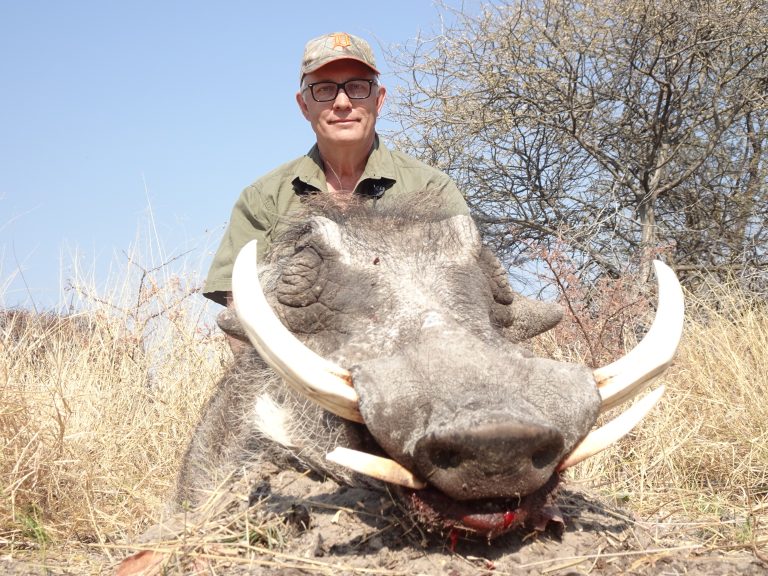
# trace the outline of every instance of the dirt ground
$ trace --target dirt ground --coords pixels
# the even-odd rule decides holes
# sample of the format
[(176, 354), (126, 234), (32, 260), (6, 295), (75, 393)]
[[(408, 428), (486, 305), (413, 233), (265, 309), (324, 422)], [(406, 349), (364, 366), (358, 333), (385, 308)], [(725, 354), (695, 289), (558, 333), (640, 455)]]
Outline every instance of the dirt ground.
[[(162, 563), (151, 574), (269, 575), (296, 576), (308, 574), (347, 575), (439, 575), (443, 576), (552, 574), (559, 575), (596, 574), (718, 575), (723, 574), (755, 575), (768, 573), (768, 565), (755, 553), (743, 547), (717, 550), (706, 544), (706, 536), (677, 523), (643, 523), (634, 521), (624, 512), (580, 492), (565, 488), (557, 499), (566, 527), (534, 536), (506, 535), (491, 542), (456, 540), (444, 535), (427, 534), (401, 511), (389, 495), (367, 489), (345, 487), (290, 470), (265, 475), (250, 500), (261, 500), (234, 531), (216, 533), (209, 518), (202, 529), (193, 528), (194, 520), (186, 517), (183, 538), (169, 541), (167, 529), (162, 536), (156, 527), (140, 539), (150, 541), (111, 548), (91, 548), (86, 554), (60, 558), (52, 550), (44, 559), (29, 552), (0, 555), (0, 573), (16, 576), (94, 574), (114, 574), (121, 559), (139, 549), (148, 547), (171, 552), (158, 557)], [(243, 497), (239, 508), (249, 510)]]

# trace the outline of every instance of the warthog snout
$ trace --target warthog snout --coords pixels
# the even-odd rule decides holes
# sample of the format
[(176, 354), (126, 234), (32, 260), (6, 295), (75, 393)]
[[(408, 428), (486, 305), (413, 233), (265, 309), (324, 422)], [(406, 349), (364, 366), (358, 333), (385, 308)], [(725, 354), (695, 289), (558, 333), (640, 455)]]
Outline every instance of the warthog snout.
[(563, 436), (556, 430), (542, 424), (515, 422), (492, 422), (468, 428), (448, 430), (429, 434), (416, 444), (414, 454), (416, 466), (421, 476), (455, 500), (463, 500), (507, 497), (511, 494), (527, 494), (544, 484), (553, 473), (564, 448)]

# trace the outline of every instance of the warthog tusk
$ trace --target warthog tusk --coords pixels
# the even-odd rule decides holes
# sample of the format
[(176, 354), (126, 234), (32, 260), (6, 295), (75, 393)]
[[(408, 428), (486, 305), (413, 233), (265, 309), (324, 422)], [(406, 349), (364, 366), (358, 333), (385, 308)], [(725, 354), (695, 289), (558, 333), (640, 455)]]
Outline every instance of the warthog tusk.
[(665, 390), (664, 386), (661, 386), (647, 395), (617, 417), (601, 427), (589, 433), (575, 449), (560, 463), (558, 470), (564, 470), (577, 464), (595, 455), (620, 439), (630, 432), (647, 414), (659, 401)]
[(293, 388), (325, 409), (346, 419), (360, 423), (364, 422), (359, 410), (357, 393), (351, 385), (351, 375), (347, 371), (310, 350), (291, 333), (277, 317), (267, 301), (260, 284), (257, 271), (257, 241), (253, 240), (244, 246), (238, 254), (233, 270), (232, 284), (235, 309), (249, 339), (264, 360)]
[(644, 389), (653, 378), (665, 370), (673, 360), (682, 335), (684, 315), (684, 299), (682, 289), (673, 270), (659, 261), (653, 261), (658, 285), (658, 303), (656, 315), (650, 329), (641, 342), (629, 353), (611, 364), (597, 369), (593, 373), (602, 399), (601, 412), (604, 412), (629, 399)]
[(423, 489), (428, 485), (394, 460), (342, 447), (337, 447), (326, 455), (326, 459), (340, 465), (362, 474), (390, 483), (414, 489)]

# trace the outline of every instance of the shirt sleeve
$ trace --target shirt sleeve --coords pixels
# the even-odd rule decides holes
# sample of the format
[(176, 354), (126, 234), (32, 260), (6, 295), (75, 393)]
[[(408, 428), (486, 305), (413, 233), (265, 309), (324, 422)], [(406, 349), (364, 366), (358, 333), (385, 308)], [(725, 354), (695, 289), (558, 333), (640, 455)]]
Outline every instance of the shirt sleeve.
[(220, 304), (226, 305), (226, 293), (232, 291), (232, 270), (235, 259), (241, 248), (251, 240), (256, 239), (258, 243), (257, 255), (259, 259), (263, 258), (269, 241), (268, 234), (272, 224), (268, 216), (272, 211), (266, 209), (264, 196), (256, 186), (249, 186), (241, 194), (233, 208), (229, 223), (209, 269), (203, 291), (204, 296)]
[(470, 211), (464, 196), (460, 191), (454, 181), (448, 176), (443, 174), (444, 178), (441, 189), (444, 202), (444, 207), (449, 216), (460, 215), (469, 215)]

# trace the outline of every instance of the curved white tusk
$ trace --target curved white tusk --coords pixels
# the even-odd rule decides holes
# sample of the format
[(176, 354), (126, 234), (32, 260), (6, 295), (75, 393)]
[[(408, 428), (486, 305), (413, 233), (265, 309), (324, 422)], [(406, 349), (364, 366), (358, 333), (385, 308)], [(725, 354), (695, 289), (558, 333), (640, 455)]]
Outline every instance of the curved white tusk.
[(558, 470), (562, 471), (577, 464), (598, 453), (625, 436), (636, 426), (659, 401), (665, 390), (665, 386), (661, 386), (647, 395), (617, 417), (601, 427), (589, 433), (559, 465)]
[(244, 246), (239, 253), (234, 264), (232, 282), (235, 307), (238, 316), (250, 340), (261, 356), (291, 387), (326, 409), (346, 419), (363, 423), (358, 406), (358, 396), (351, 384), (351, 376), (348, 371), (314, 353), (301, 342), (283, 325), (267, 302), (260, 284), (257, 271), (257, 241), (253, 240)]
[(644, 389), (651, 380), (667, 368), (674, 357), (682, 335), (684, 316), (684, 299), (682, 289), (673, 270), (659, 261), (653, 261), (658, 285), (658, 304), (655, 318), (648, 332), (640, 343), (626, 355), (609, 365), (596, 369), (593, 373), (602, 399), (601, 413), (629, 399)]
[(357, 472), (383, 481), (414, 489), (423, 489), (428, 485), (394, 460), (342, 447), (337, 447), (326, 455), (326, 459)]

